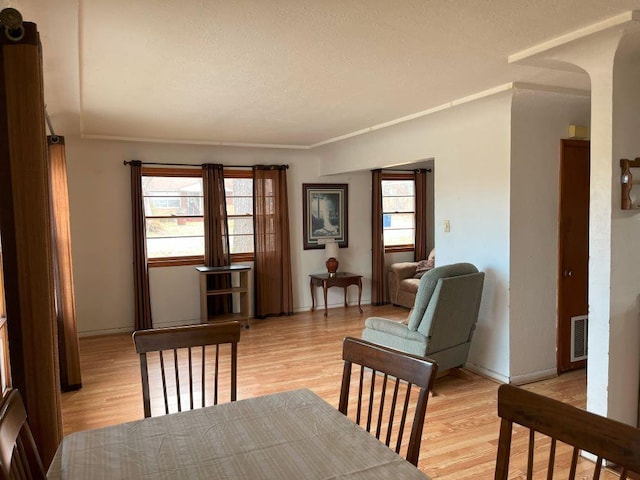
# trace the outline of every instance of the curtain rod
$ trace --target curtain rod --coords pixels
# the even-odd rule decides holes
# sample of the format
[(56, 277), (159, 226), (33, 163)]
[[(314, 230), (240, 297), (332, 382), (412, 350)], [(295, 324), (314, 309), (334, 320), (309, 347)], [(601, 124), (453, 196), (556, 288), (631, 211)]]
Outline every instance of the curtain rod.
[[(203, 164), (174, 163), (143, 162), (140, 162), (141, 165), (171, 166), (176, 166), (180, 167), (184, 166), (189, 167), (202, 167)], [(288, 170), (289, 165), (265, 165), (259, 164), (257, 165), (223, 165), (223, 167), (240, 168), (252, 168), (258, 166), (278, 168), (283, 167)], [(123, 165), (130, 165), (135, 161), (127, 161), (123, 161)]]
[[(405, 170), (399, 169), (377, 169), (383, 172), (400, 172), (398, 173), (406, 172), (410, 172), (412, 173), (418, 171), (423, 170), (423, 169), (417, 168), (415, 169), (409, 169)], [(426, 172), (431, 173), (433, 169), (426, 168), (428, 169), (424, 169)], [(377, 170), (372, 170), (375, 171)]]

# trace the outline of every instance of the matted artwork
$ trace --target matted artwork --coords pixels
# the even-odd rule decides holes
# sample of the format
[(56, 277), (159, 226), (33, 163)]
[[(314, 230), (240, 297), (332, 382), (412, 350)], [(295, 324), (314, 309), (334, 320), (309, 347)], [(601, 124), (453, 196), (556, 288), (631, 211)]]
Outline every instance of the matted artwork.
[(329, 240), (334, 240), (341, 247), (348, 247), (348, 184), (303, 184), (303, 235), (304, 249), (317, 249), (324, 248), (324, 244)]

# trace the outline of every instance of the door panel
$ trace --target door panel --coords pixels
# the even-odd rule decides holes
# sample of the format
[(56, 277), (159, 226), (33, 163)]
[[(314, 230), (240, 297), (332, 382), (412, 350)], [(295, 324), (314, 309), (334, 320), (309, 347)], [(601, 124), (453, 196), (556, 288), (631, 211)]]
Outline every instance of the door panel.
[(557, 358), (558, 372), (584, 367), (587, 360), (571, 361), (572, 334), (572, 318), (580, 319), (588, 314), (588, 270), (589, 242), (590, 160), (590, 145), (588, 141), (572, 140), (562, 140), (560, 162), (559, 235), (558, 308)]

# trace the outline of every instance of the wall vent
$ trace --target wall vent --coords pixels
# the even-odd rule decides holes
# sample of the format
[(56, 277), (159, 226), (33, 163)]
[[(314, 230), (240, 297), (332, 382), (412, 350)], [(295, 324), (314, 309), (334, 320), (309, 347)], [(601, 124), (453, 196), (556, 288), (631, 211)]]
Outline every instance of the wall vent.
[(588, 315), (583, 315), (581, 316), (576, 316), (571, 318), (571, 356), (570, 361), (575, 362), (586, 359), (587, 355), (588, 322)]

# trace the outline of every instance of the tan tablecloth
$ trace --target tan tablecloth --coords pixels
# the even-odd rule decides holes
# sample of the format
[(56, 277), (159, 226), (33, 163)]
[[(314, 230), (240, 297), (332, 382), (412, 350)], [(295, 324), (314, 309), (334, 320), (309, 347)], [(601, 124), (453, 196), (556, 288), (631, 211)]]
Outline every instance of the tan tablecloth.
[(239, 401), (206, 408), (147, 419), (100, 429), (75, 433), (65, 437), (49, 470), (48, 478), (82, 480), (123, 479), (265, 479), (284, 480), (348, 478), (363, 479), (426, 479), (425, 475), (309, 390), (298, 390)]

